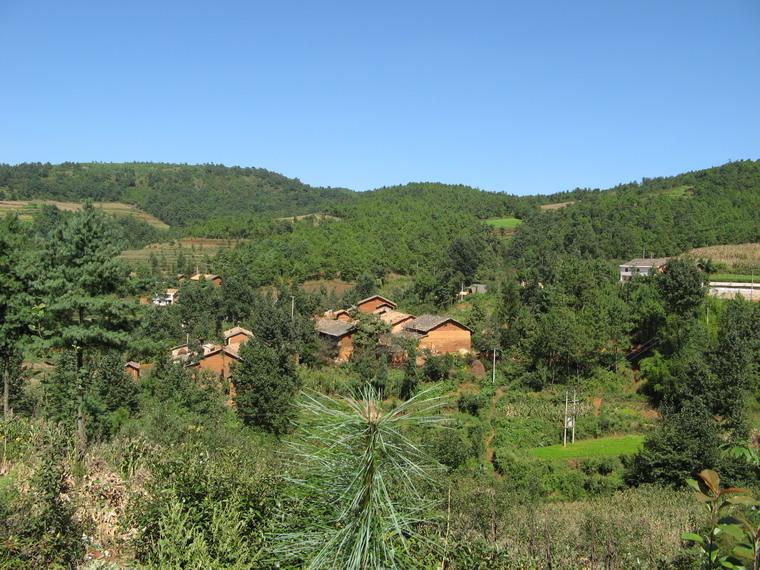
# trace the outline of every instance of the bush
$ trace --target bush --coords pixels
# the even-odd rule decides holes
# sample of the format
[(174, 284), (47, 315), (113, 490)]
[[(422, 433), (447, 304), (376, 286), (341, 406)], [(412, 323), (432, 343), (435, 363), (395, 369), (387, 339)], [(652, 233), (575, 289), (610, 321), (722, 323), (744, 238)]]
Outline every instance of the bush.
[(460, 396), (457, 402), (457, 406), (460, 412), (469, 414), (473, 416), (478, 416), (481, 408), (483, 406), (484, 402), (482, 395), (472, 394), (467, 394), (465, 393)]

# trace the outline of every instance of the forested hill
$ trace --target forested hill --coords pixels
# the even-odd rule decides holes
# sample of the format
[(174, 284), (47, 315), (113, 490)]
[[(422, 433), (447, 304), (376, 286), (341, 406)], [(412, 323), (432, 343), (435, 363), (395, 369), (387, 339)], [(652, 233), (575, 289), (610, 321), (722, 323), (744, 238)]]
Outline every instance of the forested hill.
[(0, 164), (0, 199), (23, 200), (34, 199), (116, 201), (134, 204), (172, 226), (183, 226), (213, 218), (251, 213), (273, 216), (290, 216), (330, 209), (352, 193), (344, 189), (312, 187), (299, 181), (264, 169), (256, 168), (226, 167), (219, 165), (184, 165), (149, 163), (64, 163), (59, 165), (28, 163), (13, 166)]
[(737, 161), (714, 168), (691, 172), (671, 177), (645, 179), (640, 183), (630, 183), (607, 190), (579, 190), (553, 196), (557, 202), (571, 200), (573, 204), (557, 210), (541, 211), (536, 208), (527, 216), (517, 232), (511, 248), (511, 257), (525, 267), (539, 266), (562, 254), (593, 258), (621, 258), (645, 255), (663, 256), (678, 254), (698, 246), (760, 241), (760, 161)]

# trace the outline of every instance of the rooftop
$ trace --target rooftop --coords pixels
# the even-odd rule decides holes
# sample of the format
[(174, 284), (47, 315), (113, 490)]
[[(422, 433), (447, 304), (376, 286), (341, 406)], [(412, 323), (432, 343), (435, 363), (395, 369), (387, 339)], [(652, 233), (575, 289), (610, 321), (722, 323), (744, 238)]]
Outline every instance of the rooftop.
[(652, 267), (661, 267), (667, 264), (670, 258), (666, 257), (661, 258), (637, 258), (620, 265), (622, 266), (641, 267), (647, 268)]
[(224, 331), (224, 338), (225, 340), (231, 337), (235, 336), (239, 334), (243, 334), (249, 337), (254, 337), (253, 333), (249, 330), (239, 326), (236, 326), (231, 328)]
[(405, 330), (418, 331), (416, 332), (426, 333), (438, 327), (447, 322), (452, 322), (461, 327), (470, 330), (468, 327), (457, 321), (449, 317), (436, 315), (431, 315), (422, 315), (411, 321), (405, 326)]
[(327, 318), (319, 318), (316, 322), (316, 330), (320, 333), (330, 336), (341, 337), (351, 332), (355, 329), (355, 323)]
[(392, 301), (379, 295), (373, 295), (357, 302), (357, 307), (363, 304), (373, 300), (378, 299), (384, 302), (388, 305), (395, 309), (397, 305)]

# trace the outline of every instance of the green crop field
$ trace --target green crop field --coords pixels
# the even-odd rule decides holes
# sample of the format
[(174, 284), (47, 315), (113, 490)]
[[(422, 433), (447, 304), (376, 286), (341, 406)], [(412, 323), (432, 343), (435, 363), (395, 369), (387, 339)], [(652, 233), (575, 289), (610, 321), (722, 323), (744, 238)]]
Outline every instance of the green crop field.
[(504, 218), (494, 218), (485, 220), (486, 224), (487, 224), (495, 228), (504, 229), (514, 229), (522, 223), (522, 220), (512, 217), (506, 217)]
[(531, 449), (531, 454), (538, 458), (552, 460), (559, 460), (580, 459), (596, 457), (605, 457), (634, 454), (640, 449), (644, 439), (643, 435), (628, 435), (624, 436), (614, 436), (595, 439), (577, 441), (564, 447), (560, 444), (551, 446), (541, 447)]
[(730, 282), (751, 283), (760, 284), (760, 271), (757, 275), (740, 274), (720, 273), (710, 274), (709, 278), (711, 282)]

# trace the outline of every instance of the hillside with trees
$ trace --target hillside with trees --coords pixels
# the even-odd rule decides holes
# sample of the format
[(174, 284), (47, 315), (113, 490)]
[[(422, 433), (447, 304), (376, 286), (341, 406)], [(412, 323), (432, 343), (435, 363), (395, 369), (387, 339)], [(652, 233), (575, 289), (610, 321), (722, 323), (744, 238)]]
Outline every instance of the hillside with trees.
[[(2, 463), (0, 464), (0, 566), (4, 568), (756, 568), (759, 558), (760, 304), (707, 296), (706, 274), (695, 258), (672, 258), (664, 270), (620, 284), (615, 259), (638, 254), (639, 246), (667, 254), (719, 241), (747, 243), (757, 239), (758, 162), (741, 163), (607, 190), (526, 199), (464, 187), (421, 182), (363, 193), (330, 190), (306, 206), (288, 203), (281, 187), (258, 210), (240, 201), (240, 212), (220, 210), (195, 220), (183, 197), (167, 210), (184, 225), (168, 232), (117, 219), (89, 202), (69, 213), (47, 206), (29, 220), (10, 213), (0, 224), (0, 377), (3, 379)], [(42, 196), (64, 182), (38, 182), (45, 167), (9, 167), (0, 188), (37, 197), (131, 201), (112, 176), (66, 196)], [(163, 238), (192, 235), (230, 239), (230, 246), (186, 257), (181, 249), (164, 267), (158, 262), (131, 266), (118, 254), (153, 235)], [(422, 328), (407, 328), (395, 334), (382, 311), (360, 312), (360, 301), (380, 293), (397, 314), (454, 325), (467, 339), (467, 350), (424, 345)], [(344, 360), (316, 323), (343, 308), (347, 321), (330, 321), (351, 334), (352, 350)], [(513, 237), (505, 237), (483, 221), (508, 216), (520, 217)], [(293, 219), (297, 206), (330, 215)], [(330, 277), (349, 287), (338, 293), (324, 286)], [(48, 170), (47, 177), (64, 179), (64, 165)], [(206, 167), (176, 167), (196, 174), (199, 181)], [(545, 204), (573, 202), (559, 209), (542, 209)], [(169, 288), (177, 301), (160, 303)], [(170, 171), (169, 165), (133, 167)], [(464, 296), (460, 286), (480, 283)]]

